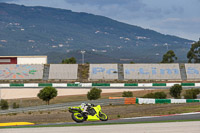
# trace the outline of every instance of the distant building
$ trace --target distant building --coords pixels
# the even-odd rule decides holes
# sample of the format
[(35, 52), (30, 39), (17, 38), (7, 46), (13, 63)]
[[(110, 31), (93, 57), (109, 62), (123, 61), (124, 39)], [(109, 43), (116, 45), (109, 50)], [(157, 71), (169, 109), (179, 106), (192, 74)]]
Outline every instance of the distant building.
[(0, 64), (47, 64), (47, 56), (0, 56)]

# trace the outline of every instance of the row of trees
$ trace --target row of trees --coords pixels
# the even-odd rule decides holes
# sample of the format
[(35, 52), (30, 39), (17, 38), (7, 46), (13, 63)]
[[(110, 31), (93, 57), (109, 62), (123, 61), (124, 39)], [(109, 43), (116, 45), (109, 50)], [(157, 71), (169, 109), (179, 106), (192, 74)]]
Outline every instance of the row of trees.
[[(191, 47), (188, 53), (187, 52), (188, 63), (200, 63), (200, 41), (197, 42), (191, 45)], [(161, 63), (173, 63), (178, 59), (174, 51), (172, 50), (167, 51), (164, 55), (163, 55)], [(71, 58), (67, 58), (62, 60), (62, 64), (75, 64), (77, 62), (76, 59), (77, 58), (72, 57)], [(134, 62), (132, 61), (129, 63), (133, 64)]]
[[(197, 42), (191, 45), (191, 47), (188, 53), (187, 52), (188, 63), (200, 63), (200, 41)], [(175, 54), (173, 50), (169, 50), (165, 55), (164, 53), (161, 63), (172, 63), (176, 60), (178, 59)]]

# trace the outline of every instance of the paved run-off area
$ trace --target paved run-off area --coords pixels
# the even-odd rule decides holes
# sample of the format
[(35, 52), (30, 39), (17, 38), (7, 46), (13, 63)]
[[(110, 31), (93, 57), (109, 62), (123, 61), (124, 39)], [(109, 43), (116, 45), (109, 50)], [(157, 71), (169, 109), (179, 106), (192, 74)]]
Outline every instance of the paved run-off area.
[(180, 122), (160, 123), (156, 123), (136, 124), (131, 124), (111, 125), (91, 126), (81, 126), (61, 127), (52, 127), (32, 128), (28, 128), (0, 129), (0, 132), (3, 133), (47, 133), (45, 132), (52, 133), (67, 133), (65, 132), (73, 133), (71, 132), (77, 133), (75, 132), (82, 133), (125, 133), (123, 132), (130, 133), (175, 133), (199, 133), (200, 131), (200, 121), (194, 121), (192, 122)]

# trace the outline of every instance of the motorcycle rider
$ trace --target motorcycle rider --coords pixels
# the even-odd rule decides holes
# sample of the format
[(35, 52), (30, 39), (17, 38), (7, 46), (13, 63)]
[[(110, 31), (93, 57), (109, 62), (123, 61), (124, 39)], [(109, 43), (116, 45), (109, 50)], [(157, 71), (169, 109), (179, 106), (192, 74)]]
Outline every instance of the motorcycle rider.
[(83, 114), (89, 113), (87, 111), (89, 106), (89, 108), (94, 105), (89, 103), (85, 104), (87, 103), (82, 103), (81, 105), (81, 109), (83, 109), (83, 113), (82, 111)]

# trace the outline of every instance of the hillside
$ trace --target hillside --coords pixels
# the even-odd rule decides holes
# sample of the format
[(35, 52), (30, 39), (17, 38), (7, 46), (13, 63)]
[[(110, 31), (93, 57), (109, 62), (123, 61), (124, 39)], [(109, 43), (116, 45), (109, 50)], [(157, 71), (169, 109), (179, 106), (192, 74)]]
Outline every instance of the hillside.
[[(87, 50), (88, 55), (95, 58), (88, 60), (91, 62), (96, 62), (100, 63), (112, 61), (117, 62), (125, 61), (123, 62), (130, 62), (131, 59), (135, 62), (160, 62), (163, 54), (169, 49), (174, 50), (178, 57), (180, 62), (186, 61), (186, 55), (190, 47), (190, 45), (193, 41), (181, 38), (175, 36), (165, 35), (152, 30), (146, 29), (136, 26), (130, 25), (113, 20), (106, 17), (85, 13), (79, 13), (68, 10), (59, 9), (43, 7), (28, 7), (20, 5), (0, 3), (0, 55), (42, 55), (46, 54), (50, 56), (50, 63), (61, 62), (52, 57), (66, 58), (64, 57), (74, 55), (80, 59), (81, 55), (78, 51), (83, 50)], [(86, 60), (87, 62), (87, 55)]]

